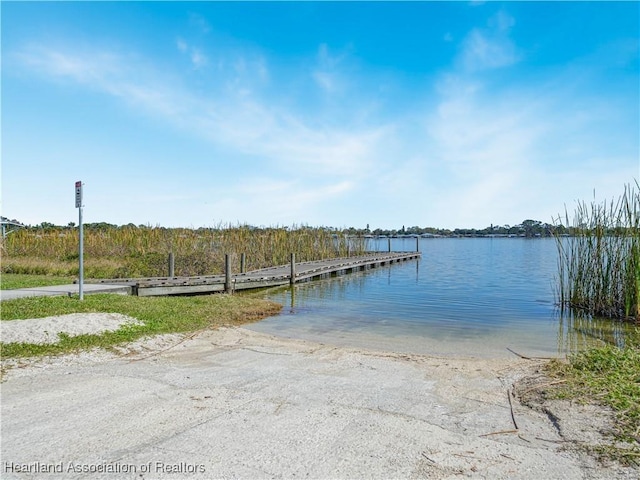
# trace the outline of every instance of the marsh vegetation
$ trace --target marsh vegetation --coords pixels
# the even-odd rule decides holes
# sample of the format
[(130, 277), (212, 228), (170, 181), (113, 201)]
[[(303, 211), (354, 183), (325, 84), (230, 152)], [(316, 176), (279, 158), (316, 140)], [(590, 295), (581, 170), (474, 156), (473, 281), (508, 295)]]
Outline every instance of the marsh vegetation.
[(600, 203), (594, 201), (590, 204), (583, 202), (578, 204), (572, 222), (566, 212), (564, 220), (572, 236), (556, 236), (559, 256), (558, 288), (557, 292), (559, 303), (563, 309), (575, 309), (591, 315), (640, 321), (640, 193), (637, 182), (635, 186), (627, 186), (620, 198)]
[[(224, 273), (224, 254), (234, 255), (237, 262), (241, 253), (246, 254), (246, 269), (250, 270), (288, 263), (290, 254), (294, 252), (299, 262), (361, 254), (366, 250), (366, 239), (349, 238), (335, 230), (324, 228), (298, 227), (255, 228), (248, 226), (232, 226), (196, 229), (152, 227), (129, 225), (119, 227), (105, 224), (94, 224), (86, 227), (84, 233), (84, 258), (85, 278), (123, 278), (167, 275), (168, 253), (175, 255), (175, 275), (187, 276)], [(2, 240), (2, 273), (74, 276), (78, 274), (78, 229), (72, 226), (60, 227), (51, 226), (47, 228), (26, 228), (13, 233)]]
[(582, 351), (570, 356), (569, 362), (553, 362), (546, 368), (552, 378), (560, 378), (558, 385), (548, 388), (548, 396), (587, 402), (596, 402), (611, 408), (616, 418), (613, 443), (594, 452), (607, 458), (615, 458), (629, 464), (637, 465), (640, 457), (640, 237), (640, 194), (637, 181), (635, 186), (628, 185), (621, 196), (608, 202), (579, 202), (572, 221), (565, 212), (564, 223), (571, 236), (556, 236), (559, 257), (557, 295), (562, 315), (569, 317), (576, 316), (583, 318), (585, 322), (598, 317), (629, 321), (636, 324), (635, 333), (626, 335), (622, 345), (607, 345)]

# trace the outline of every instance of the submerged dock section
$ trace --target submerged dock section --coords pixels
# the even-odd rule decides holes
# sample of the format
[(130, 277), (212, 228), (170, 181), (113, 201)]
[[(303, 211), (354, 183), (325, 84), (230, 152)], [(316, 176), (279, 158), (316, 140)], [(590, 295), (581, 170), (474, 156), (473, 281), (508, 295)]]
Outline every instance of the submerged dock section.
[(296, 263), (295, 257), (292, 253), (290, 264), (266, 268), (243, 273), (231, 273), (230, 261), (226, 262), (226, 274), (221, 275), (186, 277), (162, 277), (133, 279), (105, 280), (96, 281), (99, 283), (121, 283), (130, 286), (134, 295), (145, 296), (200, 294), (220, 292), (232, 293), (234, 291), (287, 285), (356, 272), (420, 258), (421, 252), (417, 252), (372, 253), (354, 257), (348, 257)]

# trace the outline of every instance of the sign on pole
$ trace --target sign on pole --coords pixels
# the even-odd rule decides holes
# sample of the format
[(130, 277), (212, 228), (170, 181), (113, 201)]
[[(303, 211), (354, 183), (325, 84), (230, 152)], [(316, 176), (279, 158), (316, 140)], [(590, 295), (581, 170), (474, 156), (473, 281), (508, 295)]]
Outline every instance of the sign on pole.
[(76, 208), (81, 208), (82, 206), (82, 183), (81, 181), (77, 181), (76, 183), (75, 181), (75, 188)]
[(84, 278), (83, 267), (83, 232), (82, 209), (82, 181), (75, 181), (75, 190), (76, 206), (79, 210), (79, 297), (82, 301), (84, 296), (83, 282)]

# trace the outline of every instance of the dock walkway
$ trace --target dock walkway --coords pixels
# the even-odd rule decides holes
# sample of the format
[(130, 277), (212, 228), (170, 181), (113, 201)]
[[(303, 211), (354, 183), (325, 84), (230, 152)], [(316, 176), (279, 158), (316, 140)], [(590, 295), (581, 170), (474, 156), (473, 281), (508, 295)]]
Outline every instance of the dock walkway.
[[(365, 270), (391, 264), (420, 258), (421, 252), (401, 252), (391, 253), (381, 252), (352, 257), (348, 257), (288, 264), (235, 274), (185, 277), (163, 277), (124, 279), (86, 279), (83, 287), (84, 293), (108, 293), (131, 294), (141, 296), (200, 294), (223, 292), (279, 286), (303, 282)], [(76, 295), (80, 287), (76, 284), (44, 287), (38, 287), (0, 291), (0, 301), (37, 296)]]
[(355, 257), (347, 257), (315, 261), (295, 263), (265, 268), (248, 272), (225, 275), (198, 276), (188, 277), (162, 277), (131, 279), (87, 280), (87, 283), (92, 282), (108, 284), (120, 284), (130, 286), (133, 295), (144, 296), (174, 295), (223, 292), (231, 292), (241, 290), (271, 287), (297, 283), (365, 270), (391, 264), (420, 258), (421, 252), (417, 252), (372, 253)]

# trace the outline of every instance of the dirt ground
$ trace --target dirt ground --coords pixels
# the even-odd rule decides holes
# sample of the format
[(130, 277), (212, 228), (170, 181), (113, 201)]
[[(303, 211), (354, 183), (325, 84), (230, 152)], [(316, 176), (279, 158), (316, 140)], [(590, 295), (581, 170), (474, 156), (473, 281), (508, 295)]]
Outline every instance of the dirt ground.
[(42, 478), (176, 479), (223, 478), (416, 478), (441, 479), (466, 478), (509, 479), (638, 479), (640, 470), (612, 464), (603, 465), (577, 447), (583, 442), (598, 444), (612, 419), (605, 410), (556, 402), (539, 409), (523, 405), (514, 391), (522, 394), (536, 386), (531, 382), (542, 363), (523, 359), (444, 358), (345, 348), (311, 342), (278, 338), (240, 328), (227, 328), (189, 336), (169, 335), (143, 340), (114, 352), (95, 351), (55, 358), (4, 360), (1, 390), (2, 479)]

